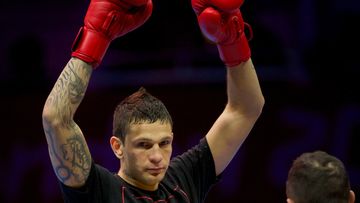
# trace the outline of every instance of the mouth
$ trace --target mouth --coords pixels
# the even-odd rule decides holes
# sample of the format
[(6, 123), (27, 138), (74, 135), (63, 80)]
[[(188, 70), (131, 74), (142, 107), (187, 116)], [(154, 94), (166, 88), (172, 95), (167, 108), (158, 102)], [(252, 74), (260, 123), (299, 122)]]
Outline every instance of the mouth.
[(147, 172), (154, 176), (156, 176), (162, 173), (165, 169), (164, 167), (156, 167), (154, 168), (149, 168), (148, 167)]

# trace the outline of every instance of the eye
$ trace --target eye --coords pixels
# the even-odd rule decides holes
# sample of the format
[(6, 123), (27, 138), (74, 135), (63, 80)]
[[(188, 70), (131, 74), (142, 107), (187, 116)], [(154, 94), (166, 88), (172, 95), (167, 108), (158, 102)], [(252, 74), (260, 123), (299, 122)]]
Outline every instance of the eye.
[(166, 146), (170, 145), (171, 144), (171, 140), (166, 140), (162, 141), (159, 145), (163, 147)]
[(137, 147), (147, 149), (151, 148), (152, 145), (150, 143), (146, 142), (139, 142), (137, 145)]

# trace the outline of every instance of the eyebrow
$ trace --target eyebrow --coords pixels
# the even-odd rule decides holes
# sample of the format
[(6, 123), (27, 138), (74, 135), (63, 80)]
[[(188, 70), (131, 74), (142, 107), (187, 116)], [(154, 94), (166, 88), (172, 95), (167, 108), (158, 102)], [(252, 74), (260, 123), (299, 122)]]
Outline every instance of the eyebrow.
[[(134, 142), (144, 141), (149, 142), (154, 142), (155, 140), (149, 138), (143, 137), (140, 138), (136, 139), (135, 138)], [(170, 135), (166, 135), (168, 136), (165, 136), (159, 140), (161, 141), (169, 139), (171, 139), (174, 137)]]

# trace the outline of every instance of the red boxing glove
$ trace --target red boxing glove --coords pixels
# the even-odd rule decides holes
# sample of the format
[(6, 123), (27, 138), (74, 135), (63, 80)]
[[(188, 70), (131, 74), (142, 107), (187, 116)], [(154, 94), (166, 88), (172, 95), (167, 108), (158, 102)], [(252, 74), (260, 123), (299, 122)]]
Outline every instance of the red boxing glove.
[(95, 69), (101, 62), (112, 40), (116, 38), (124, 35), (140, 26), (150, 17), (153, 6), (151, 0), (91, 0), (84, 21), (84, 26), (80, 28), (80, 30), (72, 46), (72, 56), (82, 60), (93, 65)]
[(192, 5), (194, 10), (198, 17), (198, 22), (201, 30), (205, 37), (217, 44), (220, 57), (227, 67), (232, 67), (246, 61), (251, 57), (251, 53), (246, 36), (244, 32), (244, 22), (239, 8), (242, 4), (243, 0), (205, 0), (192, 0)]

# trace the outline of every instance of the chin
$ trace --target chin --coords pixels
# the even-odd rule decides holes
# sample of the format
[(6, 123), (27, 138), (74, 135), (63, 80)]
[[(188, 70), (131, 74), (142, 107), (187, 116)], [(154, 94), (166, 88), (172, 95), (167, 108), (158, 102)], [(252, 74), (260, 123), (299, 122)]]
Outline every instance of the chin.
[(150, 174), (147, 179), (149, 181), (146, 181), (150, 184), (157, 184), (163, 180), (165, 174), (162, 173), (157, 175), (152, 175)]

